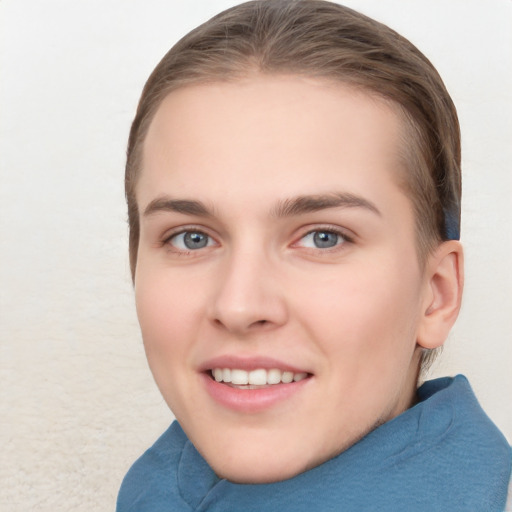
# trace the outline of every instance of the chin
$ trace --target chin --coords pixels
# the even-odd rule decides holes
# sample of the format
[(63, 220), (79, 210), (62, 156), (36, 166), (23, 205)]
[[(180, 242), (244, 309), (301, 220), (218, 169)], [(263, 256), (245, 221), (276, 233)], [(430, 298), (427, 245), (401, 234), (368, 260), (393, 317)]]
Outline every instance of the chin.
[(272, 483), (289, 479), (307, 470), (307, 467), (290, 469), (279, 466), (275, 467), (263, 466), (259, 468), (253, 467), (260, 462), (254, 463), (248, 467), (245, 465), (241, 466), (237, 465), (228, 467), (223, 467), (218, 471), (214, 468), (215, 473), (220, 477), (237, 484), (263, 484)]
[[(290, 446), (285, 446), (285, 442), (263, 444), (254, 439), (240, 444), (233, 443), (213, 453), (202, 454), (217, 476), (234, 483), (243, 484), (264, 484), (277, 482), (290, 479), (325, 462), (338, 453), (312, 453), (308, 455), (305, 444)], [(249, 443), (256, 449), (246, 450)]]

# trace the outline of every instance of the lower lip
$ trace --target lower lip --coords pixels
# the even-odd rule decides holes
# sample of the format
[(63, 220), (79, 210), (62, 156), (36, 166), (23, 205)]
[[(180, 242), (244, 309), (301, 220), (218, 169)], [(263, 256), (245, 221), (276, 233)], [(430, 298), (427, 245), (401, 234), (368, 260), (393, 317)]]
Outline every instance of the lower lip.
[(311, 379), (311, 376), (300, 381), (287, 384), (279, 384), (257, 389), (241, 389), (213, 380), (208, 373), (203, 373), (202, 376), (204, 384), (208, 393), (216, 402), (225, 407), (239, 412), (248, 413), (257, 413), (271, 408), (277, 404), (290, 398), (304, 388)]

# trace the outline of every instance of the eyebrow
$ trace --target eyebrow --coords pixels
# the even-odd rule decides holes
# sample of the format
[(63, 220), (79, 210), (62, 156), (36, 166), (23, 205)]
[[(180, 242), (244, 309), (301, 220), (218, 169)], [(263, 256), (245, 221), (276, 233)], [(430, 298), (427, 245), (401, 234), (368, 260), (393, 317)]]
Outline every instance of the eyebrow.
[(203, 217), (212, 217), (213, 213), (205, 204), (199, 201), (183, 199), (174, 199), (166, 197), (162, 197), (152, 200), (146, 207), (143, 214), (145, 217), (160, 212), (172, 212)]
[[(280, 201), (277, 204), (271, 211), (272, 216), (280, 218), (305, 214), (332, 208), (363, 208), (381, 217), (381, 213), (373, 203), (362, 197), (349, 193), (328, 193), (330, 194), (310, 195), (305, 195)], [(166, 196), (154, 199), (147, 205), (142, 216), (147, 217), (159, 212), (172, 212), (203, 217), (214, 217), (213, 210), (209, 208), (202, 202), (194, 200), (182, 199), (173, 199)]]
[(363, 208), (381, 217), (381, 213), (374, 203), (362, 197), (349, 193), (328, 193), (330, 194), (300, 196), (282, 201), (273, 209), (272, 214), (277, 217), (284, 217), (305, 214), (331, 208)]

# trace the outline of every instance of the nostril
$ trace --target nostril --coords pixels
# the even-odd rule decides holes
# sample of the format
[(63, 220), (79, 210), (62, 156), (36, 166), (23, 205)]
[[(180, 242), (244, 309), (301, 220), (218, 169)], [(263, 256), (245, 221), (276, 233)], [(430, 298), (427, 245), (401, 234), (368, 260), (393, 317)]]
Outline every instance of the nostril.
[(213, 318), (213, 325), (218, 328), (225, 329), (232, 331), (237, 331), (249, 333), (253, 331), (257, 331), (261, 329), (264, 329), (272, 324), (272, 322), (268, 320), (258, 320), (251, 322), (247, 324), (237, 325), (233, 321), (229, 322), (225, 321), (221, 318)]

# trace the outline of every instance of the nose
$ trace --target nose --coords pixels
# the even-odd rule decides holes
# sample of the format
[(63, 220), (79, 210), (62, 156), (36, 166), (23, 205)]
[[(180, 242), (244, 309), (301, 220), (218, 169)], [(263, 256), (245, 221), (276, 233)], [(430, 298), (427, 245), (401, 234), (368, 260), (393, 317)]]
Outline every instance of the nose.
[(225, 329), (234, 334), (241, 336), (260, 331), (276, 328), (286, 323), (288, 319), (288, 312), (283, 288), (278, 277), (277, 265), (271, 263), (270, 258), (256, 251), (248, 251), (233, 254), (223, 262), (217, 278), (217, 286), (212, 298), (210, 313), (210, 318), (216, 325)]

